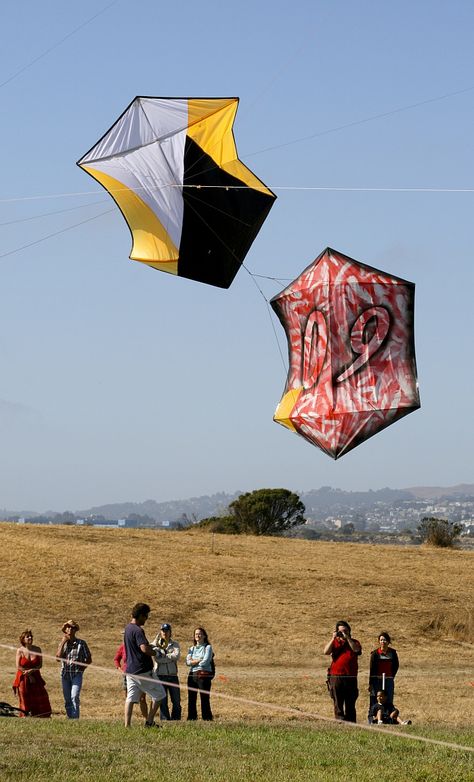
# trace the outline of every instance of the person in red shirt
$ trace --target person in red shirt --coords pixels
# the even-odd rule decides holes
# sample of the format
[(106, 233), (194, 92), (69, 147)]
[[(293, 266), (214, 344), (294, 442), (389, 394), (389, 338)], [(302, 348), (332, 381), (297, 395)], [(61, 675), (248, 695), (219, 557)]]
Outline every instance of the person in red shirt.
[(332, 661), (328, 670), (328, 687), (330, 695), (334, 703), (335, 718), (339, 720), (356, 722), (356, 701), (358, 697), (358, 685), (357, 681), (358, 667), (358, 658), (362, 653), (362, 648), (360, 642), (352, 638), (350, 625), (344, 619), (337, 622), (331, 639), (324, 648), (324, 654), (331, 655)]

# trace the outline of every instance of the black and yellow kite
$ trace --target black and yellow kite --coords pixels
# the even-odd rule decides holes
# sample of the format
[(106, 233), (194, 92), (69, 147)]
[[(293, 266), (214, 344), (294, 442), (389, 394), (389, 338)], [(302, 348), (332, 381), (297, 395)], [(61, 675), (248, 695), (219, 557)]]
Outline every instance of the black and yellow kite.
[(232, 128), (238, 104), (238, 98), (170, 98), (136, 97), (121, 116), (93, 148), (78, 161), (78, 165), (98, 181), (112, 196), (124, 215), (132, 234), (133, 244), (130, 258), (166, 272), (223, 288), (230, 286), (275, 199), (275, 195), (238, 159)]

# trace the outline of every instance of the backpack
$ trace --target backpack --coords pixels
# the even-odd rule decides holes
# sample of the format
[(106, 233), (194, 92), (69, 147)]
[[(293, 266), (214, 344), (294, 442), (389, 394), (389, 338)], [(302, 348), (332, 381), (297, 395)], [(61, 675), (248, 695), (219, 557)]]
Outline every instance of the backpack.
[(0, 702), (0, 717), (17, 717), (21, 715), (24, 716), (28, 716), (30, 713), (20, 708), (15, 707), (5, 702)]

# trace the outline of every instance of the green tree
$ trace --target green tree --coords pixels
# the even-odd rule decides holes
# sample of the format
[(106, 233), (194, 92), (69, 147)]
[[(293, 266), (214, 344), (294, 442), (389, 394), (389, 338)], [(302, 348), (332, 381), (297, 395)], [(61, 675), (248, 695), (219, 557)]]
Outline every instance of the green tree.
[(241, 534), (243, 531), (233, 516), (220, 516), (218, 517), (212, 517), (206, 518), (194, 525), (194, 528), (202, 528), (209, 532), (228, 534)]
[(433, 517), (424, 517), (418, 527), (418, 531), (423, 541), (431, 545), (439, 547), (452, 547), (456, 538), (460, 535), (462, 528), (461, 524), (451, 522), (447, 520)]
[(353, 534), (355, 530), (355, 525), (351, 522), (347, 522), (349, 523), (344, 524), (341, 529), (342, 534), (349, 536)]
[(241, 495), (229, 505), (229, 514), (235, 521), (242, 532), (257, 535), (277, 535), (296, 526), (304, 523), (305, 506), (297, 495), (286, 489), (262, 489)]

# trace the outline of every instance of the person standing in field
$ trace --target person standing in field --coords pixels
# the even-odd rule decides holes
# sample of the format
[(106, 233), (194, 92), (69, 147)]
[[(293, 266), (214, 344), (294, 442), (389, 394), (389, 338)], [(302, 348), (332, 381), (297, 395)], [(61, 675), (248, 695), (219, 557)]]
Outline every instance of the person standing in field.
[(87, 642), (76, 637), (76, 632), (80, 629), (78, 623), (71, 619), (62, 626), (63, 638), (58, 647), (56, 655), (57, 660), (61, 662), (61, 679), (67, 719), (79, 719), (80, 713), (80, 693), (82, 688), (84, 669), (93, 662)]
[[(127, 694), (126, 671), (126, 656), (124, 643), (122, 642), (118, 648), (114, 657), (114, 663), (117, 669), (123, 673), (123, 686), (124, 696), (126, 700)], [(148, 708), (145, 693), (141, 693), (140, 701), (139, 704), (141, 713), (146, 721), (148, 714)]]
[(372, 721), (373, 712), (373, 708), (377, 700), (377, 692), (384, 690), (389, 702), (393, 704), (394, 698), (394, 680), (399, 668), (399, 661), (397, 651), (390, 646), (391, 640), (389, 633), (385, 632), (379, 633), (378, 639), (379, 647), (372, 651), (370, 657), (369, 680), (369, 698), (370, 696), (368, 717), (369, 723)]
[[(156, 648), (155, 669), (155, 674), (164, 687), (166, 692), (166, 697), (161, 701), (160, 708), (160, 719), (176, 721), (181, 719), (181, 703), (177, 663), (180, 657), (180, 644), (171, 638), (172, 630), (170, 623), (161, 624), (160, 633), (156, 636), (152, 644)], [(170, 716), (168, 702), (168, 694), (170, 697), (172, 707)]]
[(187, 683), (188, 689), (188, 720), (197, 720), (197, 695), (199, 690), (200, 697), (202, 720), (213, 721), (213, 716), (210, 703), (210, 693), (213, 675), (213, 660), (214, 654), (206, 632), (204, 628), (198, 626), (194, 633), (194, 644), (189, 649), (186, 660), (189, 671)]
[(334, 704), (334, 713), (337, 720), (356, 722), (356, 703), (358, 696), (358, 684), (357, 680), (358, 670), (358, 658), (362, 653), (362, 648), (360, 642), (352, 638), (350, 625), (345, 620), (341, 620), (336, 623), (331, 639), (323, 649), (325, 655), (331, 655), (332, 661), (328, 670), (328, 689)]
[(153, 675), (153, 659), (155, 655), (155, 649), (148, 641), (142, 628), (147, 620), (151, 610), (149, 605), (144, 603), (137, 603), (132, 610), (132, 617), (124, 632), (124, 641), (126, 660), (126, 671), (127, 693), (125, 704), (124, 718), (126, 727), (130, 726), (134, 703), (139, 703), (142, 692), (150, 697), (152, 701), (145, 722), (145, 727), (155, 727), (154, 718), (160, 703), (166, 695), (164, 688)]
[(13, 690), (19, 699), (19, 707), (22, 711), (21, 717), (29, 715), (36, 717), (47, 718), (51, 717), (51, 707), (44, 680), (41, 675), (42, 661), (41, 647), (33, 645), (32, 629), (26, 629), (19, 638), (20, 645), (16, 653), (16, 664), (17, 672), (13, 685)]

